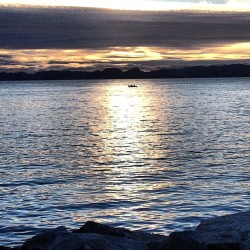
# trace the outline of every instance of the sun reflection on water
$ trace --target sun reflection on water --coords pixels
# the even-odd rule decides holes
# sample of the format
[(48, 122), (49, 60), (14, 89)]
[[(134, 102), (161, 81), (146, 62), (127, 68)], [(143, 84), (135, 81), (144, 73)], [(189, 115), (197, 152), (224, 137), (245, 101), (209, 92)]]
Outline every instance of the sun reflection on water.
[[(114, 156), (116, 161), (124, 162), (127, 165), (139, 166), (139, 157), (141, 159), (150, 155), (155, 158), (161, 157), (154, 147), (160, 144), (160, 136), (157, 132), (159, 124), (159, 114), (157, 113), (159, 102), (159, 96), (156, 97), (152, 96), (152, 92), (147, 85), (141, 85), (137, 88), (129, 88), (125, 85), (118, 85), (116, 86), (111, 86), (107, 89), (106, 96), (106, 106), (107, 104), (106, 112), (103, 116), (102, 130), (106, 132), (104, 139), (105, 150), (108, 150), (108, 154)], [(149, 136), (151, 141), (154, 140), (154, 145), (148, 144)]]
[[(105, 172), (106, 182), (110, 184), (104, 187), (106, 195), (105, 199), (112, 201), (128, 200), (128, 196), (131, 202), (136, 202), (141, 199), (142, 192), (150, 188), (149, 179), (157, 173), (156, 167), (141, 160), (148, 157), (148, 145), (145, 136), (145, 130), (148, 129), (148, 117), (157, 119), (152, 96), (149, 95), (148, 85), (142, 85), (137, 88), (128, 88), (127, 85), (112, 85), (105, 88), (105, 96), (106, 100), (101, 102), (107, 106), (103, 108), (106, 112), (102, 114), (100, 126), (101, 138), (103, 141), (103, 154), (107, 157), (105, 161), (109, 162), (109, 166), (104, 166), (110, 170)], [(154, 135), (155, 144), (160, 144), (160, 136)], [(159, 157), (157, 150), (150, 149), (155, 158)], [(139, 216), (140, 211), (137, 212)]]
[(137, 89), (133, 89), (121, 88), (112, 87), (108, 94), (108, 115), (109, 119), (108, 126), (111, 128), (110, 139), (114, 139), (116, 143), (116, 148), (121, 150), (125, 150), (130, 156), (141, 151), (139, 146), (140, 142), (140, 137), (139, 132), (142, 125), (142, 119), (144, 110), (143, 108), (145, 100), (138, 93)]

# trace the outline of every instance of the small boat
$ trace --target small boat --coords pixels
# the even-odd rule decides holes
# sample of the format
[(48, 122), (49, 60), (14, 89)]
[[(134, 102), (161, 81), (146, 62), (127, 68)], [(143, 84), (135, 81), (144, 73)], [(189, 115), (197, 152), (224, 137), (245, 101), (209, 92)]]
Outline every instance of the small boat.
[(137, 85), (128, 85), (128, 87), (137, 87)]

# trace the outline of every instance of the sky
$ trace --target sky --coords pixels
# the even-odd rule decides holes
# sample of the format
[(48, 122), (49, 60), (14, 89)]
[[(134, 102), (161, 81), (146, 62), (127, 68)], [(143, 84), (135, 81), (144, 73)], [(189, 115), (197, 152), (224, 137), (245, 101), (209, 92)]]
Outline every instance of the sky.
[[(90, 7), (109, 8), (116, 9), (139, 10), (173, 10), (180, 9), (194, 9), (225, 10), (245, 10), (250, 8), (250, 0), (104, 0), (70, 0), (72, 1), (64, 0), (35, 0), (36, 5), (64, 6)], [(34, 0), (3, 0), (3, 4), (17, 4), (34, 5)]]
[(196, 65), (215, 65), (238, 63), (250, 64), (250, 0), (211, 0), (207, 1), (191, 0), (109, 0), (85, 0), (79, 1), (75, 0), (67, 1), (62, 0), (48, 1), (36, 1), (36, 5), (32, 5), (32, 1), (26, 0), (22, 1), (4, 0), (0, 5), (0, 71), (11, 72), (32, 72), (44, 70), (98, 70), (113, 67), (124, 69), (138, 67), (144, 70), (150, 70), (171, 67), (182, 67)]

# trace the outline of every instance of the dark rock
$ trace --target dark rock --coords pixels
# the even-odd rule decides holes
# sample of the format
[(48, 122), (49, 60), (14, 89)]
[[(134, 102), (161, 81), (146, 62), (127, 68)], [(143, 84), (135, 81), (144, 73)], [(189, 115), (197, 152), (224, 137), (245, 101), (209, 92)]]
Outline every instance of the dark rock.
[[(197, 227), (196, 232), (200, 234), (205, 244), (209, 245), (209, 250), (215, 250), (219, 249), (224, 250), (237, 250), (242, 249), (242, 246), (245, 246), (248, 239), (248, 235), (250, 235), (250, 211), (246, 212), (230, 215), (228, 215), (210, 219), (204, 221)], [(250, 250), (250, 248), (246, 250)]]
[(147, 247), (151, 250), (165, 250), (169, 249), (169, 241), (150, 241), (149, 243), (148, 241)]
[(174, 232), (169, 235), (169, 242), (165, 249), (170, 250), (207, 250), (207, 246), (203, 243), (201, 238), (199, 234), (194, 232), (195, 231), (185, 231), (183, 232)]
[(152, 234), (141, 231), (132, 231), (122, 228), (116, 228), (90, 221), (79, 229), (70, 232), (64, 227), (59, 227), (55, 229), (49, 230), (26, 241), (21, 248), (11, 248), (0, 246), (0, 250), (250, 250), (250, 211), (231, 215), (223, 216), (203, 221), (194, 231), (174, 232), (167, 236)]
[(241, 250), (242, 248), (240, 243), (218, 243), (216, 244), (209, 244), (208, 246), (208, 250)]
[(116, 228), (91, 221), (89, 221), (79, 229), (73, 230), (73, 233), (91, 233), (103, 235), (107, 235), (116, 237), (129, 239), (137, 241), (144, 242), (150, 250), (156, 250), (160, 249), (160, 247), (167, 244), (168, 237), (160, 235), (147, 233), (142, 231), (131, 231), (127, 229), (123, 228)]
[(11, 248), (3, 246), (0, 246), (0, 250), (11, 250)]
[(106, 235), (112, 236), (119, 237), (123, 238), (128, 236), (131, 232), (130, 230), (122, 228), (115, 228), (105, 225), (91, 221), (87, 221), (80, 229), (73, 230), (72, 232), (75, 233), (92, 233)]
[(250, 250), (250, 235), (249, 233), (249, 237), (244, 243), (242, 249), (245, 250)]
[(150, 241), (149, 243), (148, 241), (147, 247), (151, 250), (162, 250), (167, 248), (165, 247), (169, 244), (165, 243), (167, 244), (157, 241)]
[(97, 234), (87, 233), (69, 233), (64, 227), (60, 227), (53, 230), (50, 230), (42, 234), (35, 236), (24, 243), (21, 250), (117, 250), (147, 250), (149, 249), (145, 243), (143, 242), (130, 239), (125, 239), (123, 238)]
[(21, 248), (21, 250), (43, 250), (48, 249), (52, 246), (50, 245), (55, 242), (59, 236), (62, 237), (67, 236), (68, 234), (68, 232), (66, 228), (64, 227), (58, 227), (58, 228), (46, 231), (45, 233), (39, 234), (24, 242), (24, 243)]

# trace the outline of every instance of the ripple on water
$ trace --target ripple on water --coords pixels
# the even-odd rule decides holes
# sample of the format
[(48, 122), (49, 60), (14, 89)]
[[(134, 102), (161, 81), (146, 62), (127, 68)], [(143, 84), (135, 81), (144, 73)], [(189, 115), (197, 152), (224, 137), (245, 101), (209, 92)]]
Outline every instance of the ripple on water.
[(249, 160), (250, 102), (249, 98), (250, 86), (246, 79), (215, 79), (137, 80), (137, 89), (128, 89), (126, 80), (112, 81), (93, 81), (6, 83), (0, 84), (0, 96), (2, 103), (9, 104), (0, 106), (1, 121), (0, 132), (0, 173), (1, 177), (0, 188), (0, 242), (4, 245), (11, 245), (19, 243), (44, 229), (64, 225), (73, 228), (80, 227), (86, 220), (93, 220), (114, 225), (166, 234), (174, 230), (181, 230), (197, 225), (203, 218), (246, 210), (249, 206)]

